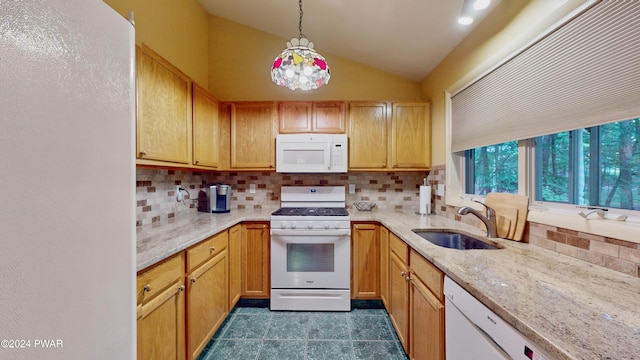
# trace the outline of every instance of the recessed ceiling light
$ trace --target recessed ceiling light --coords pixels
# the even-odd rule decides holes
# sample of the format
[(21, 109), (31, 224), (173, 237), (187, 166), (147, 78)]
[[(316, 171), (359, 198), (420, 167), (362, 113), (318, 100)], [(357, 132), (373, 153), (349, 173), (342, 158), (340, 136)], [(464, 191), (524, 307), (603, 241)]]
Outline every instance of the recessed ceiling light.
[(476, 0), (473, 5), (473, 8), (476, 10), (481, 10), (487, 8), (490, 4), (491, 1), (489, 0)]
[(469, 16), (462, 16), (458, 18), (458, 23), (462, 25), (470, 25), (472, 22), (473, 24), (473, 18)]

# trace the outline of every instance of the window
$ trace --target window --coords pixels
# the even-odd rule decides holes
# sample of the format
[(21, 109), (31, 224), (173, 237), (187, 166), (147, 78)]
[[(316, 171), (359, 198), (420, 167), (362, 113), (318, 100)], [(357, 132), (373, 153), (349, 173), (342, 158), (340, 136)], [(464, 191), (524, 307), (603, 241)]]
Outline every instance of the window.
[(580, 205), (617, 208), (631, 210), (640, 210), (640, 118), (538, 137), (535, 142), (536, 164), (535, 170), (536, 186), (536, 200)]
[(505, 143), (477, 148), (465, 151), (466, 163), (466, 193), (480, 195), (485, 195), (490, 192), (499, 192), (518, 193), (518, 141), (511, 141)]

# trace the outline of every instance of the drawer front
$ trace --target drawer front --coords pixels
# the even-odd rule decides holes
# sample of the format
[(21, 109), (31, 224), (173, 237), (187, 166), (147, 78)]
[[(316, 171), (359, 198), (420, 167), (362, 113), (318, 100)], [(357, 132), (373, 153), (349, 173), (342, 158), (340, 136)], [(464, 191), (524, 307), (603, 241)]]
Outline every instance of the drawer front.
[(171, 257), (167, 260), (154, 266), (147, 270), (143, 270), (137, 277), (137, 303), (139, 304), (145, 302), (145, 303), (160, 293), (171, 284), (184, 276), (184, 256), (182, 252)]
[(444, 274), (435, 266), (424, 258), (412, 248), (410, 256), (410, 266), (412, 274), (418, 277), (440, 301), (444, 301), (443, 294), (443, 288)]
[(191, 272), (195, 268), (209, 259), (214, 257), (228, 247), (228, 232), (225, 230), (195, 245), (187, 250), (187, 272)]
[(396, 234), (391, 233), (390, 236), (389, 245), (391, 249), (400, 259), (406, 263), (408, 263), (408, 245), (395, 235)]

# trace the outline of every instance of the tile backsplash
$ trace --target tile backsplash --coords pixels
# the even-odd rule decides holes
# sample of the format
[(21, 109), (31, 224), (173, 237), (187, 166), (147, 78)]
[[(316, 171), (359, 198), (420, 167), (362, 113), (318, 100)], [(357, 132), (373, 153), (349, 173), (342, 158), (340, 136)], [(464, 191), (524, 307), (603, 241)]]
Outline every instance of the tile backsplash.
[[(378, 209), (418, 209), (419, 195), (419, 187), (429, 172), (354, 172), (346, 174), (282, 174), (271, 172), (200, 172), (137, 167), (136, 196), (137, 203), (136, 220), (137, 226), (145, 225), (197, 211), (197, 202), (198, 194), (208, 183), (227, 183), (232, 187), (231, 209), (270, 207), (278, 207), (280, 203), (280, 187), (289, 185), (308, 186), (345, 186), (347, 190), (349, 184), (355, 184), (355, 194), (347, 194), (347, 208), (351, 207), (353, 202), (363, 201), (375, 202)], [(187, 190), (188, 194), (182, 202), (176, 202), (176, 185)], [(253, 183), (256, 189), (255, 193), (250, 193), (250, 187)]]
[[(435, 195), (436, 184), (445, 184), (445, 166), (435, 166), (428, 172), (355, 172), (344, 174), (280, 174), (272, 172), (205, 172), (173, 170), (137, 167), (136, 191), (137, 203), (136, 220), (137, 226), (141, 226), (191, 213), (196, 212), (198, 192), (208, 183), (225, 183), (231, 185), (232, 191), (231, 209), (270, 207), (278, 208), (280, 201), (280, 187), (284, 185), (321, 185), (345, 186), (348, 190), (348, 184), (355, 184), (356, 194), (347, 194), (347, 207), (351, 209), (353, 202), (361, 201), (375, 202), (379, 209), (387, 209), (418, 210), (419, 196), (419, 188), (425, 176)], [(640, 277), (640, 244), (622, 240), (609, 238), (546, 225), (528, 222), (524, 235), (525, 242), (592, 263), (592, 264), (634, 276)], [(446, 205), (444, 197), (432, 195), (432, 212), (439, 215), (480, 227), (482, 223), (475, 217), (457, 215), (457, 207)], [(190, 192), (181, 203), (176, 201), (176, 184)], [(255, 184), (256, 189), (255, 193), (250, 193), (250, 184)]]

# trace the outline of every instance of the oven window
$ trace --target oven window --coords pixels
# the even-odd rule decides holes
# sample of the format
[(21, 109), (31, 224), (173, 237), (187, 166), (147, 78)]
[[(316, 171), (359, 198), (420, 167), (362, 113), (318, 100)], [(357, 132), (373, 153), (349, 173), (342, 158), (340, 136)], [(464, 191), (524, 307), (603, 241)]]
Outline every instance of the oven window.
[(287, 272), (334, 272), (334, 244), (303, 244), (289, 243), (287, 246)]

